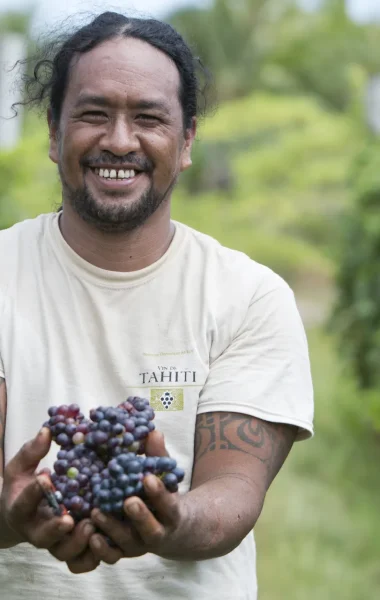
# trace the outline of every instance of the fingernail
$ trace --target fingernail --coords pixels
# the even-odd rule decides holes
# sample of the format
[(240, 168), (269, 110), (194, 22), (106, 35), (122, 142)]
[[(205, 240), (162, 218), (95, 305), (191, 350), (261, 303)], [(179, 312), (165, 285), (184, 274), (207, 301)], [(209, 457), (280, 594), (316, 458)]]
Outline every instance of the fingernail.
[(45, 427), (42, 427), (38, 433), (36, 437), (44, 437), (48, 434), (50, 434), (50, 432), (49, 428)]
[(100, 550), (102, 548), (102, 544), (99, 538), (95, 537), (94, 537), (91, 543), (96, 550)]
[(154, 492), (158, 491), (158, 481), (156, 477), (152, 475), (150, 475), (146, 477), (145, 481), (145, 485), (149, 492)]
[(61, 533), (65, 533), (70, 531), (72, 527), (72, 523), (68, 521), (64, 520), (66, 521), (62, 521), (58, 526), (58, 531)]
[(132, 517), (136, 517), (140, 514), (141, 510), (140, 504), (137, 502), (135, 501), (127, 505), (127, 511)]
[(95, 531), (95, 529), (91, 523), (87, 523), (84, 527), (83, 532), (85, 536), (91, 536)]
[(99, 523), (104, 524), (107, 522), (107, 516), (103, 514), (103, 513), (99, 511), (95, 516), (95, 520)]

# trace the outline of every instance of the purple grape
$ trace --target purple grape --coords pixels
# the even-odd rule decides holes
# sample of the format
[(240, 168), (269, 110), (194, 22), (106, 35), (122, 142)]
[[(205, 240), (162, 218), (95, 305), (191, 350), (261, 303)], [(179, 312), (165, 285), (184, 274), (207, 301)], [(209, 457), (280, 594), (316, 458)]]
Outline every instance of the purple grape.
[(178, 481), (176, 475), (173, 473), (166, 473), (163, 478), (162, 480), (166, 488), (171, 492), (177, 492), (178, 490)]
[(99, 429), (102, 431), (107, 433), (111, 431), (112, 427), (111, 423), (107, 420), (103, 419), (99, 424)]
[(93, 442), (95, 446), (99, 446), (106, 443), (108, 439), (108, 434), (103, 431), (98, 430), (92, 434), (88, 434), (93, 436)]
[(82, 472), (80, 472), (77, 476), (76, 480), (78, 481), (80, 487), (82, 488), (86, 487), (89, 481), (89, 477), (85, 474)]
[(101, 503), (110, 501), (111, 496), (111, 491), (106, 489), (100, 489), (99, 494), (98, 496)]
[(76, 512), (80, 512), (83, 508), (84, 501), (82, 497), (78, 496), (73, 496), (71, 499), (71, 510), (75, 511)]
[(127, 487), (129, 483), (129, 477), (128, 475), (123, 473), (123, 474), (118, 477), (116, 481), (116, 485), (120, 488), (123, 489)]
[(123, 423), (126, 432), (133, 432), (136, 426), (135, 427), (135, 423), (134, 419), (128, 418)]
[(62, 433), (65, 433), (66, 428), (66, 424), (63, 422), (58, 422), (53, 428), (54, 430), (54, 434), (57, 436)]
[(128, 432), (124, 434), (123, 439), (123, 445), (128, 448), (134, 441), (134, 436), (132, 433)]
[(58, 444), (64, 447), (70, 445), (71, 441), (67, 434), (63, 433), (61, 433), (57, 436), (56, 440)]
[(55, 472), (59, 475), (63, 475), (66, 474), (68, 467), (69, 469), (69, 465), (68, 461), (62, 459), (58, 459), (54, 464), (54, 468)]
[(111, 500), (115, 501), (119, 501), (124, 499), (124, 494), (122, 490), (118, 487), (113, 487), (110, 492), (110, 496)]
[(69, 493), (73, 492), (77, 493), (79, 490), (80, 486), (77, 480), (73, 479), (68, 481), (66, 488)]
[(160, 457), (157, 461), (156, 465), (156, 469), (158, 473), (170, 472), (171, 471), (175, 468), (176, 468), (176, 461), (173, 459), (169, 457)]
[(134, 436), (135, 440), (140, 440), (144, 438), (149, 434), (149, 430), (147, 426), (143, 425), (142, 426), (138, 426), (134, 431)]
[(177, 467), (173, 469), (172, 473), (176, 476), (179, 483), (183, 481), (185, 474), (184, 470), (181, 468)]
[(77, 431), (77, 426), (74, 424), (69, 424), (67, 425), (66, 426), (66, 433), (71, 439), (73, 436)]
[(128, 465), (126, 466), (126, 470), (128, 474), (129, 474), (136, 473), (134, 474), (141, 473), (143, 470), (143, 464), (141, 460), (139, 460), (135, 459), (128, 462)]

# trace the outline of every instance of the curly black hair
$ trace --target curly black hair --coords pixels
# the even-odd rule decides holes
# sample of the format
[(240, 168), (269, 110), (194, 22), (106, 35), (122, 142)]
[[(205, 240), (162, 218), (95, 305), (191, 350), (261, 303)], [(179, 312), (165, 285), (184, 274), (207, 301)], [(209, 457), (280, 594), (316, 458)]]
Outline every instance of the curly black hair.
[(36, 56), (21, 62), (28, 64), (33, 63), (34, 69), (22, 77), (25, 93), (24, 100), (13, 105), (15, 112), (17, 106), (50, 107), (53, 121), (59, 122), (71, 65), (74, 58), (91, 50), (105, 41), (120, 37), (141, 39), (163, 52), (174, 62), (180, 74), (180, 88), (179, 92), (183, 113), (184, 128), (190, 127), (193, 117), (202, 116), (206, 109), (206, 92), (211, 80), (210, 74), (199, 58), (194, 56), (189, 46), (178, 32), (169, 24), (155, 19), (133, 18), (114, 12), (104, 12), (72, 33), (61, 36), (55, 36), (54, 40), (43, 45)]

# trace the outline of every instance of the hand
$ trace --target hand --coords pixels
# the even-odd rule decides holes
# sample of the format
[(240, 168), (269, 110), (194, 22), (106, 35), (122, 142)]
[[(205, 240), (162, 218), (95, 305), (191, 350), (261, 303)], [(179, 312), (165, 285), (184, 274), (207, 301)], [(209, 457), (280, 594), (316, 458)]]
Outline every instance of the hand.
[(91, 537), (95, 532), (95, 528), (89, 519), (83, 519), (75, 528), (56, 544), (49, 548), (49, 552), (57, 559), (61, 561), (66, 562), (68, 567), (71, 572), (76, 574), (88, 572), (95, 570), (100, 565), (100, 559), (95, 557), (89, 546), (89, 541)]
[[(126, 523), (102, 513), (98, 510), (92, 511), (92, 521), (117, 547), (111, 548), (103, 535), (97, 534), (93, 535), (90, 540), (90, 547), (95, 557), (109, 564), (114, 564), (122, 557), (137, 557), (149, 552), (168, 558), (175, 556), (182, 524), (185, 520), (183, 504), (179, 495), (168, 492), (161, 480), (153, 475), (149, 475), (144, 480), (144, 487), (148, 502), (155, 514), (148, 507), (143, 500), (137, 497), (128, 498), (124, 504), (124, 509), (128, 519)], [(167, 455), (162, 434), (154, 431), (148, 438), (146, 445), (146, 454), (153, 456), (163, 456)]]
[[(0, 512), (4, 525), (4, 534), (9, 542), (5, 547), (23, 542), (28, 542), (38, 548), (49, 548), (63, 539), (65, 535), (74, 528), (74, 521), (70, 516), (54, 517), (51, 512), (41, 508), (41, 502), (43, 498), (43, 492), (36, 478), (35, 471), (41, 459), (48, 453), (51, 442), (50, 431), (45, 427), (34, 439), (26, 443), (5, 468), (3, 486), (0, 502)], [(0, 548), (2, 545), (3, 533), (0, 533)]]

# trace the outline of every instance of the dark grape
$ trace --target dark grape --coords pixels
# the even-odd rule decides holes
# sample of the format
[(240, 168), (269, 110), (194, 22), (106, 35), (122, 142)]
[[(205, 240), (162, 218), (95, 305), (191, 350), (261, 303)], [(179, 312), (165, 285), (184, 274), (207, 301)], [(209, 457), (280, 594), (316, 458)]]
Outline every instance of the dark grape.
[(173, 492), (177, 492), (178, 488), (178, 481), (176, 475), (173, 473), (166, 473), (162, 479), (163, 482), (165, 486), (169, 491)]
[(45, 425), (51, 430), (53, 438), (60, 446), (51, 478), (56, 490), (56, 500), (70, 512), (77, 522), (90, 515), (92, 508), (99, 507), (103, 512), (112, 514), (118, 519), (123, 519), (123, 504), (125, 499), (134, 495), (145, 499), (143, 482), (145, 475), (152, 474), (160, 477), (169, 492), (177, 492), (179, 483), (184, 479), (184, 471), (178, 467), (175, 460), (169, 457), (144, 457), (146, 438), (155, 427), (153, 422), (155, 414), (147, 399), (131, 397), (116, 407), (108, 406), (100, 406), (90, 411), (90, 420), (85, 419), (77, 404), (54, 406), (48, 410), (49, 418)]

